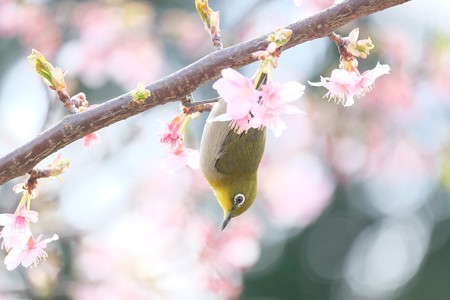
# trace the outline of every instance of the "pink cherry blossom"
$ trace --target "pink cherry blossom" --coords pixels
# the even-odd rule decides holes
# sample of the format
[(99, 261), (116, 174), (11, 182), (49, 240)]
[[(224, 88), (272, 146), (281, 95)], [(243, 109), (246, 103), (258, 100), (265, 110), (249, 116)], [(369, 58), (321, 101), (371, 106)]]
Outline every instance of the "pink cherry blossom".
[(161, 163), (161, 167), (166, 173), (173, 174), (177, 171), (187, 166), (191, 167), (193, 169), (199, 169), (199, 151), (184, 147), (184, 128), (189, 118), (189, 116), (183, 113), (176, 116), (169, 124), (163, 123), (165, 130), (160, 136), (160, 142), (163, 144), (168, 155)]
[(4, 226), (1, 233), (1, 237), (3, 238), (2, 248), (9, 249), (13, 247), (20, 247), (26, 244), (31, 234), (29, 226), (29, 222), (37, 222), (38, 218), (38, 214), (36, 211), (32, 211), (26, 210), (25, 206), (20, 206), (16, 214), (10, 214), (6, 213), (0, 214), (0, 226)]
[(61, 44), (61, 39), (60, 26), (57, 25), (55, 16), (51, 13), (51, 9), (47, 6), (39, 5), (35, 3), (20, 3), (16, 1), (6, 0), (0, 0), (0, 37), (8, 37), (6, 38), (16, 37), (18, 41), (28, 48), (32, 46), (40, 50), (48, 55), (53, 55)]
[(372, 70), (368, 70), (361, 74), (359, 72), (343, 70), (344, 69), (336, 69), (332, 71), (331, 77), (321, 77), (321, 82), (307, 82), (313, 86), (323, 86), (329, 90), (324, 97), (328, 97), (330, 99), (334, 99), (338, 103), (343, 102), (345, 106), (350, 106), (354, 104), (354, 97), (360, 97), (365, 95), (365, 93), (370, 91), (374, 85), (375, 79), (384, 74), (389, 74), (390, 70), (389, 66), (377, 63), (376, 67)]
[(95, 148), (101, 142), (100, 139), (99, 135), (95, 132), (93, 132), (83, 137), (83, 144), (85, 148), (90, 149)]
[(53, 237), (40, 241), (42, 234), (35, 240), (31, 237), (29, 237), (28, 243), (27, 243), (21, 247), (13, 247), (5, 258), (4, 262), (8, 270), (10, 271), (14, 269), (20, 264), (25, 267), (29, 267), (33, 264), (36, 266), (41, 260), (45, 260), (48, 256), (45, 250), (44, 250), (51, 241), (58, 240), (58, 235), (54, 234)]
[(178, 151), (168, 152), (168, 156), (161, 162), (161, 167), (166, 173), (173, 174), (177, 171), (187, 166), (191, 167), (193, 169), (199, 169), (199, 152), (196, 150), (188, 148), (180, 148)]
[(374, 84), (376, 79), (382, 75), (391, 73), (390, 72), (390, 67), (387, 65), (382, 65), (378, 62), (376, 66), (373, 70), (368, 70), (361, 74), (361, 84), (365, 89), (365, 91), (370, 91)]
[(294, 106), (287, 104), (288, 103), (296, 100), (303, 95), (304, 88), (306, 87), (295, 81), (291, 81), (283, 84), (278, 84), (270, 82), (262, 86), (262, 98), (261, 104), (254, 105), (251, 111), (253, 116), (254, 116), (250, 122), (251, 127), (258, 128), (264, 126), (272, 130), (276, 136), (280, 136), (286, 126), (282, 119), (279, 116), (283, 114), (296, 114), (303, 113)]
[(279, 137), (286, 126), (279, 116), (282, 114), (290, 114), (301, 113), (298, 109), (293, 106), (285, 103), (297, 100), (303, 93), (305, 87), (297, 82), (290, 82), (283, 84), (276, 84), (271, 82), (261, 86), (261, 92), (255, 89), (251, 80), (232, 69), (226, 69), (222, 70), (222, 76), (213, 86), (217, 91), (221, 97), (227, 104), (227, 109), (225, 113), (217, 116), (209, 121), (230, 121), (230, 127), (239, 134), (245, 132), (250, 128), (259, 128), (266, 127), (274, 131), (275, 135)]
[(182, 147), (183, 141), (181, 132), (181, 128), (184, 121), (184, 114), (179, 114), (169, 123), (161, 122), (165, 128), (163, 133), (159, 135), (160, 141), (163, 145), (168, 147), (169, 149), (176, 150)]
[(233, 69), (230, 68), (222, 70), (222, 78), (221, 78), (213, 84), (213, 87), (227, 104), (227, 109), (226, 113), (218, 116), (209, 121), (232, 121), (231, 126), (239, 133), (249, 130), (248, 123), (250, 119), (250, 111), (253, 106), (258, 103), (261, 92), (255, 89), (251, 80)]

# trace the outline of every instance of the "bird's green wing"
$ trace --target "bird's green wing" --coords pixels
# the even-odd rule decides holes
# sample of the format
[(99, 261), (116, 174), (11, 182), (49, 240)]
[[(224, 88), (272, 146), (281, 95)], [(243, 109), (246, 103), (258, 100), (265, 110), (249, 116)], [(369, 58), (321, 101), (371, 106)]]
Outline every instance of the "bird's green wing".
[(220, 173), (229, 175), (230, 174), (236, 175), (252, 173), (256, 173), (264, 151), (265, 143), (265, 129), (262, 130), (251, 128), (246, 133), (238, 134), (231, 130), (227, 135), (217, 156), (215, 164), (216, 170)]

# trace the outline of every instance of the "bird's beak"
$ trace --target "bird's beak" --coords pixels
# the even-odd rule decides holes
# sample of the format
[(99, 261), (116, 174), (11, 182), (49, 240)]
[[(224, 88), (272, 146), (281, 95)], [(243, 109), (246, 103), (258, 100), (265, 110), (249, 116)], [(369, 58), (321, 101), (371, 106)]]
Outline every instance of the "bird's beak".
[(232, 215), (232, 210), (231, 208), (225, 217), (222, 225), (221, 231), (222, 230), (224, 230), (226, 226), (227, 226), (231, 219)]

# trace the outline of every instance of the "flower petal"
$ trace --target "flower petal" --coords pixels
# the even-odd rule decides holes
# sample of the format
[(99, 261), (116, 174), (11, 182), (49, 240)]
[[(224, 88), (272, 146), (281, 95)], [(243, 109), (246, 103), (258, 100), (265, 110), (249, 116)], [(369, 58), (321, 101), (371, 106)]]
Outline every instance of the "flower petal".
[(365, 87), (369, 87), (373, 85), (376, 79), (381, 76), (390, 73), (390, 68), (388, 64), (383, 65), (378, 62), (374, 69), (366, 71), (362, 74), (361, 73), (362, 78), (362, 82)]
[(285, 102), (290, 102), (294, 101), (298, 99), (304, 94), (305, 86), (295, 81), (291, 81), (284, 83), (282, 87), (278, 93), (280, 98)]
[(16, 216), (14, 214), (4, 213), (2, 214), (0, 214), (0, 226), (6, 226), (14, 222)]
[(14, 270), (23, 260), (26, 256), (27, 255), (27, 251), (23, 248), (12, 248), (9, 252), (7, 256), (5, 257), (4, 262), (6, 266), (8, 271)]

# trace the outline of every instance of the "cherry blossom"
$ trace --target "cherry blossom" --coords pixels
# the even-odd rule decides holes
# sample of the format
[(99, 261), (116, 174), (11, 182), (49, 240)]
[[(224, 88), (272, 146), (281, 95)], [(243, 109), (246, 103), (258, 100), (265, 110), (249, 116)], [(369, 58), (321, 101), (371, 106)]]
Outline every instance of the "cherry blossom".
[(37, 222), (38, 218), (38, 214), (36, 211), (32, 211), (28, 210), (22, 205), (15, 214), (11, 214), (7, 213), (0, 214), (0, 226), (4, 226), (1, 233), (1, 237), (3, 238), (2, 248), (6, 248), (7, 250), (14, 247), (20, 247), (26, 244), (31, 235), (31, 232), (29, 226), (29, 222)]
[(178, 151), (168, 152), (168, 156), (161, 162), (161, 167), (166, 173), (172, 174), (188, 165), (190, 167), (193, 169), (199, 169), (199, 152), (196, 150), (188, 148), (180, 148)]
[(59, 239), (58, 235), (54, 234), (52, 237), (41, 241), (42, 235), (39, 236), (36, 240), (32, 237), (30, 237), (27, 243), (21, 247), (15, 247), (10, 250), (8, 254), (5, 258), (4, 262), (8, 270), (10, 271), (14, 269), (20, 264), (24, 267), (28, 267), (33, 264), (36, 266), (40, 261), (45, 260), (48, 256), (45, 250), (44, 250), (51, 241), (54, 241)]
[(196, 150), (184, 147), (184, 129), (190, 117), (183, 113), (176, 115), (169, 124), (162, 122), (163, 126), (165, 127), (163, 133), (159, 135), (161, 144), (163, 145), (168, 155), (161, 163), (161, 167), (166, 173), (172, 174), (188, 165), (193, 169), (199, 169), (199, 152)]
[(174, 149), (174, 150), (178, 149), (182, 146), (183, 142), (182, 138), (181, 129), (184, 119), (184, 114), (179, 114), (169, 123), (161, 122), (164, 127), (164, 131), (159, 136), (162, 144), (170, 149)]
[(389, 66), (377, 63), (376, 67), (361, 74), (356, 71), (349, 71), (341, 69), (336, 69), (332, 71), (331, 77), (321, 77), (321, 82), (307, 82), (313, 86), (322, 86), (330, 90), (323, 96), (333, 100), (334, 98), (337, 103), (343, 102), (344, 106), (350, 106), (354, 104), (354, 98), (363, 96), (372, 89), (376, 79), (382, 75), (389, 74), (390, 70)]
[(225, 69), (221, 71), (223, 77), (216, 82), (213, 86), (217, 91), (221, 97), (227, 104), (227, 108), (226, 112), (210, 120), (210, 122), (217, 121), (230, 121), (230, 127), (239, 134), (245, 132), (251, 128), (261, 128), (266, 127), (272, 130), (276, 136), (280, 136), (286, 126), (279, 116), (283, 114), (289, 114), (302, 113), (297, 108), (287, 103), (297, 100), (303, 93), (305, 87), (299, 83), (293, 81), (283, 84), (278, 84), (270, 82), (261, 86), (261, 92), (255, 89), (251, 80), (232, 69)]
[(85, 148), (90, 149), (91, 149), (97, 146), (101, 141), (99, 135), (95, 132), (93, 132), (83, 137), (83, 144)]
[(261, 92), (255, 89), (251, 80), (233, 69), (229, 68), (222, 70), (222, 78), (221, 78), (213, 84), (213, 88), (217, 90), (222, 99), (227, 103), (227, 109), (226, 113), (218, 116), (209, 121), (232, 121), (230, 126), (239, 133), (244, 132), (249, 129), (248, 125), (250, 118), (250, 111), (254, 105), (258, 103)]
[(284, 84), (278, 84), (270, 82), (262, 86), (262, 100), (260, 105), (255, 105), (252, 110), (253, 117), (250, 123), (253, 127), (257, 128), (261, 126), (264, 126), (272, 130), (278, 138), (286, 127), (284, 121), (279, 117), (283, 114), (297, 114), (302, 113), (299, 109), (294, 106), (287, 104), (288, 103), (296, 100), (303, 95), (304, 88), (306, 87), (295, 81), (291, 81)]

